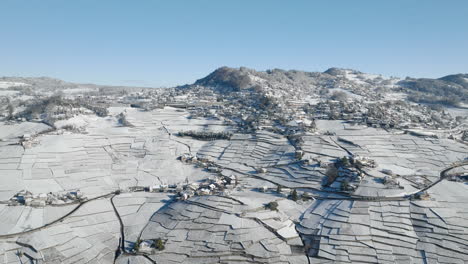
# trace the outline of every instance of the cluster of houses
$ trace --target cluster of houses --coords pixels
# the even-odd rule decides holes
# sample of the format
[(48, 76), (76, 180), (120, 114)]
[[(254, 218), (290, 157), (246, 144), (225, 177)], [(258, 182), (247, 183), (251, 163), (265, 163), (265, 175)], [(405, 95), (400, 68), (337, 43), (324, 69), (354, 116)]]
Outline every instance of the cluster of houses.
[(141, 108), (140, 105), (156, 105), (160, 107), (164, 105), (188, 109), (192, 117), (216, 118), (223, 121), (228, 125), (236, 126), (241, 130), (267, 130), (285, 134), (292, 134), (311, 131), (315, 131), (315, 120), (319, 119), (336, 120), (346, 120), (352, 123), (376, 127), (406, 129), (415, 127), (432, 128), (448, 128), (456, 125), (456, 120), (446, 112), (432, 109), (427, 106), (403, 102), (401, 100), (389, 101), (383, 105), (381, 96), (370, 93), (366, 90), (352, 92), (364, 95), (343, 100), (330, 98), (326, 96), (318, 96), (313, 100), (307, 99), (302, 95), (277, 97), (253, 93), (249, 90), (242, 90), (229, 93), (219, 93), (208, 87), (196, 85), (186, 89), (169, 89), (157, 93), (145, 90), (123, 96), (122, 103), (130, 103)]
[(36, 207), (44, 207), (47, 205), (60, 205), (76, 203), (86, 199), (83, 195), (79, 190), (66, 192), (54, 193), (44, 193), (34, 194), (31, 192), (26, 190), (22, 190), (16, 194), (10, 199), (8, 204), (11, 206), (22, 205)]
[[(376, 161), (367, 157), (359, 156), (343, 157), (340, 162), (340, 166), (338, 167), (337, 176), (335, 180), (329, 187), (333, 189), (347, 192), (351, 192), (355, 191), (365, 176), (362, 169), (366, 167), (371, 168), (376, 168), (377, 166)], [(382, 182), (387, 188), (396, 189), (403, 189), (398, 180), (397, 182), (396, 175), (392, 171), (384, 168), (381, 172), (386, 175), (382, 178)]]
[[(274, 90), (283, 91), (280, 87), (273, 89), (272, 93), (255, 92), (249, 89), (243, 89), (236, 91), (224, 93), (217, 91), (211, 87), (196, 85), (191, 86), (187, 89), (170, 88), (162, 89), (127, 88), (123, 89), (93, 89), (82, 93), (62, 95), (68, 99), (74, 99), (74, 104), (70, 100), (60, 101), (45, 112), (39, 112), (32, 117), (41, 120), (56, 120), (65, 119), (80, 114), (89, 114), (94, 112), (99, 116), (105, 116), (109, 105), (126, 105), (147, 110), (168, 106), (185, 108), (191, 113), (192, 117), (207, 117), (222, 120), (228, 125), (236, 126), (241, 130), (249, 131), (262, 129), (289, 135), (304, 132), (310, 132), (315, 130), (315, 120), (319, 119), (346, 120), (352, 123), (361, 124), (376, 127), (406, 129), (417, 127), (426, 128), (446, 128), (455, 127), (458, 121), (446, 112), (421, 105), (405, 102), (401, 100), (388, 100), (382, 105), (383, 96), (378, 93), (370, 92), (368, 85), (355, 85), (345, 80), (325, 85), (324, 94), (311, 93), (306, 96), (301, 89), (275, 95)], [(340, 87), (351, 92), (357, 96), (350, 96), (346, 99), (338, 99), (328, 95), (329, 88)]]
[(361, 168), (364, 167), (369, 167), (373, 168), (377, 167), (375, 160), (373, 160), (367, 157), (357, 156), (352, 156), (350, 159), (351, 163)]
[(25, 148), (30, 148), (38, 143), (38, 141), (30, 134), (23, 134), (25, 135), (21, 136), (19, 143)]
[(456, 125), (456, 120), (447, 113), (434, 110), (424, 106), (411, 104), (387, 103), (383, 105), (377, 102), (353, 101), (342, 102), (335, 100), (325, 100), (313, 105), (307, 106), (308, 111), (313, 119), (339, 120), (346, 120), (352, 123), (364, 125), (379, 128), (392, 128), (405, 129), (414, 127), (435, 128), (448, 128)]
[[(329, 180), (328, 188), (337, 191), (351, 192), (355, 191), (365, 176), (362, 170), (365, 167), (375, 168), (377, 165), (375, 161), (367, 157), (357, 156), (352, 156), (350, 157), (344, 157), (339, 160), (334, 166), (337, 168), (334, 174)], [(319, 163), (321, 167), (325, 167), (330, 164), (323, 163)]]
[[(438, 111), (425, 106), (415, 104), (395, 102), (389, 102), (383, 105), (379, 101), (349, 100), (345, 101), (326, 99), (321, 99), (311, 102), (299, 99), (295, 100), (284, 98), (273, 98), (274, 105), (263, 105), (253, 94), (241, 91), (224, 95), (217, 95), (208, 89), (204, 90), (200, 88), (187, 92), (185, 99), (192, 98), (190, 105), (186, 104), (193, 117), (210, 117), (223, 120), (226, 124), (236, 126), (242, 130), (267, 130), (289, 135), (304, 132), (313, 132), (315, 128), (315, 120), (319, 119), (334, 120), (347, 120), (348, 122), (380, 128), (391, 128), (406, 129), (415, 127), (430, 128), (448, 128), (456, 125), (456, 120), (447, 113), (442, 111)], [(203, 100), (197, 100), (197, 92), (201, 95), (211, 93)]]
[(179, 193), (181, 200), (185, 200), (195, 195), (207, 195), (220, 194), (220, 195), (224, 194), (230, 190), (234, 189), (237, 183), (236, 177), (232, 175), (228, 176), (218, 175), (210, 179), (206, 179), (200, 183), (192, 183), (187, 185), (184, 191)]
[(364, 176), (362, 172), (361, 172), (355, 167), (339, 167), (338, 170), (338, 174), (336, 179), (335, 180), (329, 187), (335, 190), (349, 192), (355, 191), (359, 185)]
[(214, 177), (198, 182), (189, 183), (187, 179), (184, 184), (161, 184), (144, 187), (132, 187), (130, 191), (162, 192), (174, 193), (177, 194), (180, 200), (185, 200), (196, 195), (204, 195), (223, 194), (232, 189), (237, 185), (237, 178), (233, 175), (221, 175), (222, 170), (211, 162), (203, 159), (200, 159), (187, 153), (180, 156), (179, 159), (185, 163), (194, 164), (205, 169), (210, 172), (215, 174)]
[[(228, 190), (232, 190), (236, 185), (237, 181), (235, 176), (231, 175), (230, 176), (226, 176), (218, 174), (212, 178), (206, 179), (201, 182), (197, 182), (180, 184), (173, 184), (169, 185), (163, 184), (154, 185), (146, 187), (143, 187), (143, 191), (150, 192), (164, 192), (173, 193), (177, 194), (178, 200), (186, 200), (193, 196), (209, 195), (220, 194), (220, 195), (225, 194)], [(139, 191), (134, 189), (131, 191)]]

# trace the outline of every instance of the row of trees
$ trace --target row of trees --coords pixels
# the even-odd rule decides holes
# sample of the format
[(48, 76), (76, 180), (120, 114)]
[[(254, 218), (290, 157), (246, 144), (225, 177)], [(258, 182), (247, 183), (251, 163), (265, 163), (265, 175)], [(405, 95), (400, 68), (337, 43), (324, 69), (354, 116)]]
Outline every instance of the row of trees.
[(229, 140), (233, 134), (229, 132), (224, 132), (200, 131), (196, 131), (190, 130), (188, 131), (182, 131), (178, 132), (178, 136), (182, 137), (187, 136), (197, 139), (202, 140), (211, 140), (224, 139)]

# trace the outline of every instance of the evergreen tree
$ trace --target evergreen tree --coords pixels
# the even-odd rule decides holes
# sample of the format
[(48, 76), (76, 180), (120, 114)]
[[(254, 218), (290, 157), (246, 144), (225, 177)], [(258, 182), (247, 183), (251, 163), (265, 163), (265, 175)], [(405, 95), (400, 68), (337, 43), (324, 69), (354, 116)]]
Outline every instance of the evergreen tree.
[(165, 249), (164, 242), (163, 243), (162, 239), (158, 238), (155, 242), (155, 248), (160, 251), (164, 250)]
[(291, 194), (291, 198), (293, 201), (297, 201), (298, 199), (298, 194), (296, 190), (297, 189), (294, 189)]

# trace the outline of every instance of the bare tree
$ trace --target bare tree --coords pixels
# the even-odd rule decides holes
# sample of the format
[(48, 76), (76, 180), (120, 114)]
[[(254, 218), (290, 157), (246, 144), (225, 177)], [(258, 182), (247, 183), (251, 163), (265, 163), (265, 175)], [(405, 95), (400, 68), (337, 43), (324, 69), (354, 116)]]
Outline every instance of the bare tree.
[(7, 111), (8, 115), (7, 116), (7, 120), (9, 120), (13, 119), (14, 111), (14, 107), (9, 98), (7, 98)]

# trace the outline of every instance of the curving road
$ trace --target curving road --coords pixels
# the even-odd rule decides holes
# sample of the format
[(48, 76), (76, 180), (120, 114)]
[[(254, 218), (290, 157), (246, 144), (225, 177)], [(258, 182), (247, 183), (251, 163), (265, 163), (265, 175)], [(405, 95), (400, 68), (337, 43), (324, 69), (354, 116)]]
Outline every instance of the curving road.
[(66, 218), (70, 216), (77, 211), (80, 207), (89, 202), (109, 196), (115, 193), (116, 192), (112, 192), (99, 196), (80, 202), (76, 207), (66, 214), (57, 219), (42, 226), (20, 232), (10, 234), (0, 235), (0, 238), (9, 238), (17, 236), (35, 232), (45, 228), (62, 221)]

